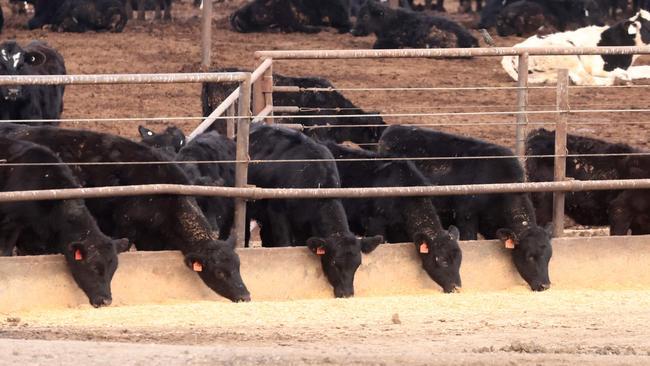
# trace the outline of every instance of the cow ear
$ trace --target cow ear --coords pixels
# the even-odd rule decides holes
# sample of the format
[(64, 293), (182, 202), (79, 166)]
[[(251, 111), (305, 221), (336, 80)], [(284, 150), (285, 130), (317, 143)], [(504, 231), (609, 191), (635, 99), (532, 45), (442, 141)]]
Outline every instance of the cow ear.
[(375, 235), (377, 236), (369, 237), (365, 237), (360, 240), (361, 244), (361, 251), (366, 254), (371, 252), (377, 248), (377, 246), (384, 242), (384, 237), (381, 235)]
[(544, 230), (549, 236), (551, 236), (553, 235), (553, 231), (554, 227), (552, 222), (549, 222), (545, 225)]
[(518, 243), (518, 239), (516, 235), (512, 230), (508, 229), (505, 229), (501, 228), (503, 229), (498, 229), (496, 233), (498, 238), (504, 243), (506, 248), (510, 249), (514, 249), (515, 247)]
[(197, 255), (193, 253), (190, 253), (186, 255), (184, 260), (187, 267), (191, 269), (196, 272), (201, 272), (203, 271), (204, 263), (202, 259)]
[(459, 230), (456, 226), (452, 225), (450, 225), (448, 229), (448, 231), (454, 241), (458, 241), (460, 235)]
[(149, 129), (145, 128), (145, 127), (140, 125), (138, 128), (138, 130), (142, 138), (146, 138), (151, 137), (155, 135), (155, 133)]
[(638, 27), (636, 22), (629, 22), (629, 25), (627, 25), (627, 31), (628, 35), (636, 35), (638, 31)]
[(236, 238), (235, 234), (231, 232), (230, 236), (228, 238), (225, 242), (226, 246), (229, 248), (235, 249), (236, 247)]
[(46, 62), (46, 57), (43, 53), (35, 51), (29, 51), (31, 52), (27, 52), (24, 56), (24, 62), (32, 66), (37, 66), (41, 65)]
[(117, 253), (127, 252), (130, 248), (131, 244), (128, 238), (123, 238), (121, 239), (113, 240), (112, 242)]
[(70, 253), (74, 261), (82, 261), (86, 259), (87, 257), (87, 252), (85, 247), (82, 243), (78, 242), (75, 242), (68, 245), (68, 253)]
[(317, 237), (312, 237), (308, 239), (306, 243), (309, 249), (315, 254), (320, 255), (318, 256), (323, 255), (326, 253), (327, 249), (327, 242), (325, 239)]
[(416, 248), (420, 254), (427, 254), (429, 253), (430, 245), (429, 243), (427, 234), (426, 234), (422, 232), (418, 232), (413, 236), (413, 240), (416, 246)]

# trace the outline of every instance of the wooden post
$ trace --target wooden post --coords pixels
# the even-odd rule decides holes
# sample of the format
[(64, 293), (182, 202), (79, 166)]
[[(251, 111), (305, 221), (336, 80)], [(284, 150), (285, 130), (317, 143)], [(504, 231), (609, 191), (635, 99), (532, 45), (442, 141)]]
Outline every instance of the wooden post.
[[(566, 177), (567, 133), (567, 125), (569, 109), (568, 98), (569, 100), (569, 90), (568, 86), (569, 82), (567, 69), (558, 69), (556, 102), (557, 114), (557, 118), (555, 134), (554, 181), (564, 181)], [(553, 197), (553, 231), (554, 237), (563, 237), (564, 229), (565, 192), (554, 192)]]
[(212, 30), (212, 1), (203, 1), (202, 23), (201, 30), (201, 65), (204, 69), (208, 69), (211, 64), (211, 52)]
[(398, 8), (399, 6), (399, 0), (388, 0), (388, 5), (392, 8)]
[[(251, 80), (249, 74), (247, 79), (240, 84), (239, 109), (237, 124), (236, 159), (239, 163), (236, 163), (235, 180), (235, 187), (247, 187), (249, 151), (249, 134), (250, 120)], [(235, 201), (234, 233), (237, 247), (244, 247), (245, 240), (246, 220), (246, 199), (238, 198)]]
[[(527, 110), (528, 100), (528, 63), (529, 57), (528, 53), (523, 53), (518, 56), (518, 78), (517, 85), (519, 89), (517, 91), (517, 112), (524, 112)], [(516, 116), (516, 129), (515, 150), (516, 154), (523, 165), (525, 165), (525, 144), (527, 124), (528, 120), (526, 114), (521, 113)]]
[(227, 138), (232, 139), (236, 138), (235, 137), (236, 125), (236, 118), (234, 118), (236, 114), (235, 104), (233, 104), (227, 109), (226, 114), (229, 118), (226, 121), (226, 134)]
[[(272, 64), (267, 67), (260, 77), (252, 84), (253, 104), (252, 108), (253, 116), (257, 116), (269, 105), (273, 105), (272, 93), (273, 91), (273, 71)], [(272, 123), (273, 119), (271, 118), (265, 118), (265, 123)], [(258, 67), (262, 65), (266, 59), (258, 63)]]

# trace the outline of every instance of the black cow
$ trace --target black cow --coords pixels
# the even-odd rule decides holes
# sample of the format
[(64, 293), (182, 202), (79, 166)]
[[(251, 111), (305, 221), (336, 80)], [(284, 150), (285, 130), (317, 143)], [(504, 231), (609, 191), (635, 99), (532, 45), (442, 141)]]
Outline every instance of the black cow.
[[(357, 115), (377, 114), (377, 112), (366, 112), (359, 108), (337, 91), (332, 83), (325, 79), (314, 77), (292, 77), (275, 74), (273, 76), (275, 86), (292, 86), (300, 88), (316, 88), (331, 89), (331, 91), (317, 91), (301, 90), (297, 92), (273, 92), (273, 106), (296, 106), (302, 108), (299, 112), (279, 113), (274, 113), (275, 116), (292, 115), (298, 115), (303, 117), (275, 119), (276, 123), (295, 123), (305, 125), (305, 134), (320, 140), (333, 140), (339, 142), (351, 141), (360, 144), (372, 144), (377, 142), (385, 124), (382, 118), (378, 116), (350, 117), (344, 116)], [(234, 83), (203, 83), (201, 97), (204, 116), (208, 116), (238, 85)], [(226, 135), (226, 124), (218, 120), (212, 127), (222, 134)], [(217, 70), (221, 72), (232, 72), (241, 71), (240, 69), (228, 68)], [(367, 127), (335, 127), (338, 125), (367, 125)], [(332, 115), (344, 117), (326, 117), (304, 118), (310, 116), (321, 116), (324, 115)]]
[(66, 0), (57, 10), (56, 14), (52, 19), (51, 23), (54, 29), (63, 32), (73, 32), (82, 33), (88, 31), (101, 31), (122, 32), (128, 20), (127, 14), (123, 5), (119, 0)]
[[(607, 14), (607, 9), (603, 9), (597, 0), (531, 0), (545, 7), (548, 11), (557, 21), (558, 30), (565, 31), (569, 25), (575, 24), (579, 27), (583, 27), (589, 25), (604, 25), (604, 20)], [(478, 26), (480, 28), (489, 28), (495, 25), (498, 15), (505, 6), (519, 0), (487, 0), (486, 4), (481, 13), (481, 17)]]
[(244, 33), (265, 31), (271, 28), (278, 28), (283, 32), (295, 32), (316, 33), (326, 26), (336, 28), (341, 33), (349, 32), (351, 26), (349, 18), (349, 5), (348, 0), (331, 0), (327, 1), (317, 0), (254, 0), (231, 14), (230, 19), (231, 26), (235, 31)]
[[(514, 248), (512, 252), (514, 264), (521, 275), (534, 291), (541, 291), (550, 287), (548, 272), (548, 266), (552, 253), (549, 232), (537, 226), (534, 209), (529, 195), (522, 193), (505, 194), (474, 195), (434, 197), (433, 202), (444, 225), (454, 224), (460, 229), (460, 240), (476, 240), (478, 232), (487, 239), (499, 238), (510, 248)], [(414, 163), (433, 185), (456, 185), (524, 182), (524, 172), (516, 158), (485, 159), (480, 156), (513, 156), (512, 150), (483, 141), (410, 126), (390, 126), (380, 138), (379, 151), (383, 154), (404, 157), (455, 157), (451, 159), (418, 160)], [(473, 159), (467, 157), (479, 157)]]
[[(233, 249), (234, 243), (219, 241), (207, 222), (194, 198), (185, 196), (157, 195), (149, 196), (107, 198), (87, 200), (86, 204), (96, 219), (102, 231), (114, 237), (128, 237), (139, 250), (179, 250), (183, 253), (187, 266), (196, 271), (203, 281), (217, 293), (233, 301), (246, 301), (251, 298), (241, 278), (239, 270), (240, 264), (238, 256)], [(155, 164), (166, 161), (161, 155), (147, 146), (116, 136), (88, 131), (19, 126), (10, 124), (0, 124), (0, 133), (16, 138), (30, 141), (44, 145), (56, 152), (64, 162), (153, 162), (145, 170), (141, 164), (90, 165), (73, 165), (72, 169), (80, 183), (85, 187), (164, 183), (177, 184), (190, 184), (189, 179), (176, 164)]]
[(469, 31), (459, 24), (448, 19), (410, 11), (402, 9), (393, 9), (386, 5), (379, 3), (374, 0), (368, 0), (361, 8), (355, 25), (352, 34), (356, 36), (363, 36), (373, 33), (378, 37), (372, 48), (377, 49), (400, 48), (458, 48), (478, 47), (478, 41)]
[[(112, 300), (110, 284), (118, 263), (117, 253), (128, 249), (129, 244), (127, 239), (113, 240), (103, 234), (82, 200), (67, 200), (35, 201), (7, 203), (0, 204), (0, 255), (11, 255), (15, 247), (19, 253), (28, 255), (47, 254), (63, 254), (74, 279), (88, 297), (91, 304), (96, 307), (110, 305)], [(11, 191), (68, 188), (78, 188), (79, 184), (68, 167), (60, 165), (61, 161), (51, 150), (33, 143), (0, 137), (0, 159), (9, 164), (50, 163), (54, 165), (32, 165), (0, 166), (0, 191)]]
[[(359, 11), (362, 6), (367, 0), (350, 0), (350, 16), (358, 17)], [(398, 5), (403, 8), (411, 10), (422, 10), (426, 7), (431, 8), (430, 4), (427, 6), (419, 6), (414, 4), (412, 0), (399, 0)], [(388, 0), (379, 0), (384, 3), (388, 3)], [(431, 0), (426, 0), (427, 4), (431, 2)], [(438, 0), (438, 3), (442, 3), (443, 0)]]
[[(361, 262), (361, 252), (368, 253), (375, 249), (384, 239), (380, 236), (358, 239), (350, 232), (344, 207), (339, 199), (274, 199), (270, 200), (259, 200), (249, 204), (250, 217), (258, 222), (263, 246), (271, 247), (307, 245), (312, 252), (320, 257), (323, 270), (334, 291), (335, 297), (348, 297), (354, 295), (354, 275)], [(262, 163), (249, 165), (248, 182), (256, 186), (267, 188), (340, 188), (340, 179), (332, 155), (327, 148), (299, 132), (275, 125), (254, 124), (251, 129), (249, 154), (252, 160), (318, 160), (327, 159), (331, 161), (302, 161), (286, 163)]]
[(534, 1), (522, 0), (508, 4), (502, 9), (497, 17), (496, 26), (498, 35), (504, 37), (514, 35), (519, 37), (537, 34), (541, 31), (544, 33), (553, 33), (556, 29), (558, 25), (557, 20), (548, 10), (544, 5)]
[(0, 33), (2, 33), (2, 31), (4, 23), (4, 18), (2, 9), (0, 6)]
[(30, 30), (40, 28), (47, 24), (51, 24), (53, 20), (57, 14), (58, 10), (63, 4), (67, 0), (32, 0), (34, 7), (34, 15), (28, 22), (27, 26)]
[[(343, 203), (351, 229), (360, 236), (381, 235), (390, 243), (414, 242), (423, 267), (432, 279), (443, 288), (444, 292), (454, 292), (461, 286), (460, 269), (462, 255), (458, 242), (459, 233), (456, 227), (450, 226), (448, 231), (444, 230), (431, 200), (425, 197), (393, 197), (385, 198), (344, 199)], [(405, 186), (422, 186), (431, 184), (410, 161), (396, 161), (372, 160), (382, 156), (374, 152), (346, 147), (329, 141), (326, 145), (336, 159), (343, 188)], [(368, 159), (364, 161), (345, 161), (345, 159)]]
[[(234, 187), (235, 175), (234, 163), (201, 163), (212, 161), (234, 161), (236, 157), (236, 143), (215, 131), (206, 132), (198, 135), (184, 146), (185, 136), (177, 127), (168, 127), (163, 133), (156, 133), (141, 126), (139, 130), (142, 137), (142, 142), (163, 152), (168, 159), (178, 161), (180, 166), (185, 172), (192, 183), (197, 185)], [(234, 222), (234, 201), (226, 197), (212, 197), (204, 196), (196, 199), (213, 230), (219, 231), (220, 239), (228, 238)], [(181, 146), (178, 150), (174, 151), (175, 148)]]
[[(37, 119), (54, 120), (59, 119), (63, 109), (63, 102), (64, 86), (60, 85), (51, 86), (47, 85), (13, 85), (11, 86), (0, 86), (0, 120), (30, 120)], [(54, 49), (39, 41), (33, 41), (23, 48), (14, 41), (6, 41), (0, 44), (0, 75), (10, 76), (23, 75), (65, 75), (66, 71), (63, 57)], [(58, 124), (58, 122), (41, 122), (35, 124)]]
[(160, 151), (171, 160), (174, 159), (175, 155), (185, 146), (186, 142), (185, 134), (178, 128), (174, 126), (168, 127), (161, 133), (156, 133), (153, 131), (142, 126), (138, 126), (138, 130), (141, 137), (141, 142)]
[[(596, 191), (567, 192), (565, 196), (565, 213), (579, 224), (601, 226), (610, 225), (611, 235), (626, 235), (630, 228), (632, 235), (649, 234), (650, 230), (648, 223), (650, 195), (648, 190), (600, 190)], [(599, 180), (645, 178), (650, 178), (650, 158), (643, 156), (625, 156), (625, 154), (643, 153), (643, 151), (622, 143), (612, 143), (597, 139), (569, 134), (567, 138), (568, 153), (573, 155), (596, 154), (624, 154), (620, 156), (576, 156), (567, 158), (566, 175), (577, 180)], [(555, 133), (539, 128), (528, 135), (526, 143), (526, 155), (533, 155), (526, 160), (526, 168), (529, 181), (554, 181), (554, 159), (534, 156), (554, 155)], [(538, 223), (544, 225), (552, 220), (552, 193), (539, 192), (532, 195), (536, 209)]]
[(154, 19), (172, 20), (171, 14), (172, 0), (121, 0), (125, 7), (127, 15), (131, 18), (133, 11), (138, 11), (137, 18), (139, 20), (145, 20), (145, 11), (155, 10)]

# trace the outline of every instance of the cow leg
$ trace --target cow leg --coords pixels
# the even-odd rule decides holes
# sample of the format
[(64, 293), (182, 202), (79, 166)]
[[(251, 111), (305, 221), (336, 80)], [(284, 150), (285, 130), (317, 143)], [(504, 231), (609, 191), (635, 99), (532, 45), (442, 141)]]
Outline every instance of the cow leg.
[(455, 222), (459, 230), (460, 234), (460, 240), (477, 240), (478, 228), (478, 217), (472, 213), (466, 212), (457, 212)]
[(12, 227), (13, 225), (9, 226), (13, 228), (5, 233), (5, 229), (0, 235), (0, 256), (12, 256), (15, 247), (17, 242), (17, 240), (21, 231), (21, 227)]
[[(273, 203), (269, 203), (267, 212), (268, 223), (272, 227), (270, 227), (272, 239), (272, 242), (270, 246), (278, 247), (291, 246), (292, 242), (291, 227), (288, 219), (285, 213), (284, 207), (278, 207), (278, 205)], [(263, 246), (267, 246), (265, 242)], [(281, 203), (279, 206), (284, 206)]]
[(138, 9), (137, 20), (145, 21), (145, 0), (138, 0)]
[(129, 20), (133, 19), (133, 10), (134, 12), (131, 2), (131, 0), (126, 0), (125, 5), (125, 11)]
[(610, 205), (608, 209), (609, 218), (610, 224), (610, 235), (619, 235), (617, 236), (627, 235), (630, 228), (632, 219), (630, 210), (625, 207), (625, 199), (620, 199), (620, 195), (619, 198), (615, 199)]
[(163, 0), (157, 0), (155, 3), (155, 13), (154, 18), (155, 20), (159, 20), (162, 19), (162, 12), (163, 4)]
[(172, 20), (171, 11), (172, 5), (172, 1), (170, 0), (161, 0), (161, 2), (165, 1), (165, 8), (163, 18), (163, 20), (170, 21)]
[(482, 10), (482, 1), (484, 0), (476, 0), (476, 10), (477, 12), (481, 12)]

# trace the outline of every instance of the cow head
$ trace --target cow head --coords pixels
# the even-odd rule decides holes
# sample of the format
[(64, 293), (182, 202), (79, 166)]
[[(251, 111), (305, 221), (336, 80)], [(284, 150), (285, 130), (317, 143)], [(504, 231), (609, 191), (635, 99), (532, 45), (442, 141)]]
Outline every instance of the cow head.
[(312, 252), (320, 257), (323, 270), (328, 280), (334, 289), (334, 293), (337, 298), (346, 297), (350, 297), (354, 295), (354, 276), (362, 261), (361, 252), (366, 253), (372, 252), (383, 240), (383, 236), (377, 236), (359, 239), (353, 235), (349, 234), (336, 234), (326, 238), (314, 237), (307, 239), (307, 246)]
[(277, 6), (278, 0), (254, 0), (232, 13), (230, 17), (230, 21), (231, 25), (235, 31), (243, 33), (259, 31), (269, 27), (276, 23), (274, 16), (274, 7)]
[(65, 248), (63, 253), (71, 271), (72, 275), (76, 282), (88, 297), (91, 305), (98, 307), (111, 304), (112, 300), (110, 283), (117, 268), (118, 262), (117, 254), (129, 249), (129, 239), (112, 240), (104, 235), (97, 235), (91, 239), (87, 239), (70, 243)]
[(501, 229), (497, 230), (497, 236), (512, 252), (513, 261), (519, 273), (522, 277), (529, 285), (533, 291), (543, 291), (550, 288), (550, 283), (548, 271), (548, 267), (552, 254), (552, 248), (550, 238), (550, 226), (545, 229), (533, 224), (530, 228), (524, 230), (518, 234), (509, 229)]
[(185, 262), (188, 267), (197, 273), (200, 277), (212, 290), (234, 302), (245, 302), (250, 301), (251, 297), (241, 277), (240, 270), (240, 258), (234, 250), (234, 238), (232, 237), (228, 242), (217, 241), (214, 243), (202, 247), (196, 251), (185, 254)]
[(367, 0), (361, 7), (358, 14), (356, 22), (351, 32), (353, 36), (365, 36), (374, 33), (383, 29), (386, 25), (391, 23), (396, 16), (397, 11), (389, 7), (374, 0)]
[(462, 253), (458, 244), (459, 232), (457, 228), (452, 225), (448, 231), (442, 230), (436, 234), (421, 232), (414, 234), (414, 242), (423, 267), (427, 273), (436, 283), (442, 287), (445, 293), (449, 293), (458, 291), (462, 285), (459, 271), (462, 259)]
[(154, 148), (164, 150), (168, 150), (171, 152), (176, 153), (186, 144), (186, 138), (183, 132), (178, 127), (168, 127), (163, 133), (156, 133), (142, 126), (138, 126), (138, 130), (143, 143)]
[(644, 46), (650, 44), (650, 12), (645, 10), (640, 10), (636, 15), (623, 22), (623, 23), (628, 35), (634, 36), (636, 46)]
[[(0, 44), (0, 76), (7, 76), (27, 75), (32, 74), (32, 68), (42, 65), (46, 61), (46, 57), (43, 53), (35, 51), (25, 51), (14, 41), (8, 41)], [(24, 87), (19, 85), (11, 85), (7, 86), (0, 86), (0, 100), (11, 101), (13, 102), (23, 100), (27, 98), (24, 91)]]

